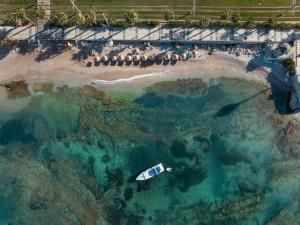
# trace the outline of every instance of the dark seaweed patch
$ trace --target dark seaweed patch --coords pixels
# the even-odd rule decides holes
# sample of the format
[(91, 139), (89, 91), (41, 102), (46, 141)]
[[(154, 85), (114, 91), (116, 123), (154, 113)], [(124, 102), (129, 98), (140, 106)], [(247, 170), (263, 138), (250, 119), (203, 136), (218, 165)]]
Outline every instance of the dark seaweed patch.
[(180, 191), (185, 192), (192, 186), (201, 182), (207, 177), (207, 170), (198, 165), (191, 167), (184, 163), (180, 162), (175, 165), (173, 175), (174, 173), (174, 177), (171, 182), (175, 187), (179, 188)]
[(194, 154), (189, 153), (186, 151), (186, 147), (184, 141), (180, 141), (176, 140), (177, 141), (174, 141), (170, 149), (170, 151), (173, 157), (178, 158), (193, 158), (193, 156)]
[(124, 175), (121, 169), (119, 168), (115, 168), (117, 169), (111, 169), (113, 170), (106, 169), (106, 174), (109, 181), (110, 186), (114, 185), (118, 186), (122, 186), (124, 183)]
[(150, 189), (150, 181), (147, 180), (147, 181), (138, 182), (137, 185), (136, 191), (139, 192), (145, 191), (149, 189)]
[(112, 159), (110, 155), (109, 154), (105, 154), (102, 158), (102, 162), (107, 163), (111, 161)]
[(164, 98), (154, 93), (146, 93), (141, 97), (135, 100), (134, 102), (142, 105), (147, 108), (160, 107), (164, 105)]
[(245, 157), (244, 155), (239, 152), (235, 151), (233, 152), (229, 152), (229, 151), (225, 149), (222, 151), (218, 152), (217, 157), (220, 162), (224, 165), (231, 166), (229, 165), (234, 165), (239, 162), (244, 161), (242, 162), (246, 162), (248, 161)]
[(0, 130), (0, 144), (7, 144), (13, 142), (20, 142), (27, 143), (34, 142), (35, 140), (34, 136), (31, 134), (26, 132), (26, 128), (24, 126), (23, 122), (20, 120), (14, 120), (7, 122)]
[(94, 164), (95, 166), (95, 158), (92, 156), (90, 156), (89, 155), (88, 160), (86, 167), (87, 175), (93, 177), (95, 177)]
[(131, 188), (126, 188), (124, 192), (124, 197), (126, 201), (129, 201), (133, 196), (133, 189)]

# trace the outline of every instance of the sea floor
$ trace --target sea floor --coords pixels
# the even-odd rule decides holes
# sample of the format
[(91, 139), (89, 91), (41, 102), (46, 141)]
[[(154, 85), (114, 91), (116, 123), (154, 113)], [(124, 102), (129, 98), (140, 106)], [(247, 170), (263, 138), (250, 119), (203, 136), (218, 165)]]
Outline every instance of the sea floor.
[[(299, 206), (300, 182), (299, 145), (297, 141), (300, 125), (292, 117), (279, 115), (275, 108), (270, 87), (260, 83), (232, 78), (218, 78), (205, 82), (200, 79), (190, 79), (158, 82), (140, 91), (103, 91), (91, 86), (79, 88), (60, 87), (57, 91), (23, 98), (22, 108), (14, 113), (2, 106), (0, 112), (0, 224), (21, 225), (62, 225), (66, 224), (135, 225), (199, 224), (203, 225), (222, 224), (226, 225), (289, 224), (299, 224), (300, 216), (297, 210)], [(148, 181), (136, 182), (135, 178), (140, 172), (161, 162), (174, 170), (170, 173), (166, 172)]]

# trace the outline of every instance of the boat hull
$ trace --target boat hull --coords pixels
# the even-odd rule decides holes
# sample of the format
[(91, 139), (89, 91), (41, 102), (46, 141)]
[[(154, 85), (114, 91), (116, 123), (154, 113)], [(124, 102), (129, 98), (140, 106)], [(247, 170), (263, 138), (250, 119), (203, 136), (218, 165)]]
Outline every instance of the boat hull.
[(155, 176), (156, 176), (161, 173), (165, 171), (165, 170), (162, 163), (161, 163), (159, 164), (158, 164), (144, 171), (137, 176), (136, 180), (140, 181), (145, 180), (147, 180), (154, 177)]

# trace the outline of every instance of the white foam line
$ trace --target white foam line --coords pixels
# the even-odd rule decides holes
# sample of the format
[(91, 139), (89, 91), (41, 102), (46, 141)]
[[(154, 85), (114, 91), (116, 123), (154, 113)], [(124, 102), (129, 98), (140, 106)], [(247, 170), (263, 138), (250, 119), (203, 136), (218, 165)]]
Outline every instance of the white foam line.
[(110, 80), (112, 81), (106, 80), (93, 79), (92, 82), (96, 84), (114, 84), (118, 83), (129, 82), (135, 80), (137, 80), (147, 78), (160, 77), (163, 75), (160, 73), (148, 73), (150, 74), (145, 74), (141, 75), (133, 76), (129, 78), (124, 79)]

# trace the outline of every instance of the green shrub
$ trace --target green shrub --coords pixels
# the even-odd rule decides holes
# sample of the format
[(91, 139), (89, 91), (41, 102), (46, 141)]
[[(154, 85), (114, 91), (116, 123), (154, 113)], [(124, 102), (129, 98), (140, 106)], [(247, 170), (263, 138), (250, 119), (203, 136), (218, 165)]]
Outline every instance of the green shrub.
[(175, 12), (172, 10), (168, 10), (167, 12), (166, 10), (164, 17), (165, 15), (165, 20), (168, 21), (176, 19), (175, 18)]
[(121, 27), (125, 28), (129, 27), (129, 24), (125, 21), (116, 21), (114, 25), (116, 27)]
[(224, 20), (228, 21), (231, 20), (232, 16), (232, 11), (230, 9), (226, 9), (222, 12), (221, 17), (221, 19)]
[(199, 18), (198, 25), (201, 27), (205, 28), (209, 26), (210, 24), (210, 18), (207, 16), (203, 16)]
[(253, 17), (247, 17), (246, 20), (245, 25), (246, 27), (251, 29), (255, 28), (256, 24), (255, 25), (255, 21)]
[(54, 25), (62, 27), (68, 24), (69, 20), (67, 14), (65, 12), (59, 11), (58, 12), (57, 11), (52, 19), (52, 22)]
[(266, 23), (267, 27), (272, 28), (272, 29), (276, 27), (278, 23), (278, 20), (276, 16), (272, 16), (274, 17), (271, 17), (268, 19)]
[(73, 18), (73, 24), (79, 26), (84, 25), (86, 20), (85, 16), (81, 13), (76, 13)]
[(22, 25), (26, 16), (25, 9), (23, 8), (18, 8), (20, 9), (15, 9), (15, 10), (6, 14), (4, 18), (4, 23), (5, 25), (18, 26)]
[(88, 12), (85, 17), (85, 21), (84, 25), (88, 27), (91, 27), (97, 25), (97, 16), (95, 12), (95, 11), (92, 10)]
[(42, 19), (44, 19), (46, 16), (46, 12), (45, 8), (41, 7), (37, 7), (35, 10), (35, 14), (37, 18)]
[(234, 25), (238, 25), (240, 22), (242, 18), (241, 19), (240, 13), (236, 11), (237, 12), (233, 12), (231, 17), (231, 21)]
[(155, 27), (159, 26), (160, 23), (158, 21), (154, 21), (148, 20), (147, 21), (143, 21), (142, 25), (143, 24), (151, 27)]
[(286, 28), (284, 29), (290, 29), (294, 28), (299, 29), (300, 27), (300, 23), (295, 23), (297, 24), (287, 24)]
[[(115, 26), (115, 25), (117, 21), (117, 19), (113, 16), (108, 16), (107, 18), (108, 22), (110, 25), (111, 26)], [(102, 24), (106, 24), (106, 23), (105, 19), (103, 22), (105, 22)]]
[(130, 26), (134, 26), (135, 25), (138, 23), (138, 14), (133, 10), (129, 10), (131, 11), (127, 11), (125, 15), (125, 18), (127, 22)]
[(218, 21), (213, 21), (215, 22), (211, 23), (212, 26), (221, 27), (226, 27), (224, 28), (229, 27), (230, 27), (233, 25), (228, 21), (216, 20)]

